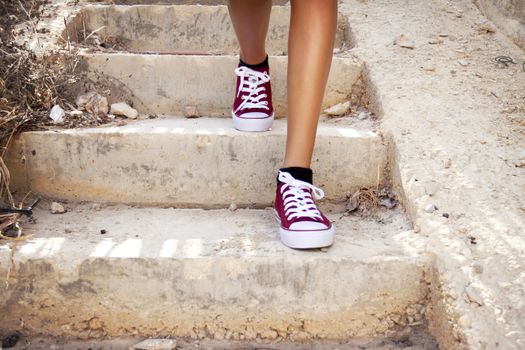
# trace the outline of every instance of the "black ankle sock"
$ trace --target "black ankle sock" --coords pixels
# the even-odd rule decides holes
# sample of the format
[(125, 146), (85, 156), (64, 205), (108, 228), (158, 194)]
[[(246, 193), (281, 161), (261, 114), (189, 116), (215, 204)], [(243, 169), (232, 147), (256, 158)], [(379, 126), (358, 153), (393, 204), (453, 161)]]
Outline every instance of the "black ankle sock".
[[(312, 184), (313, 184), (313, 173), (311, 169), (310, 168), (296, 167), (290, 167), (286, 168), (281, 168), (280, 171), (287, 172), (293, 177), (298, 180)], [(277, 182), (279, 185), (279, 181), (277, 178)]]
[(239, 66), (245, 66), (252, 69), (262, 68), (268, 66), (268, 55), (267, 55), (264, 61), (258, 64), (253, 64), (255, 65), (245, 63), (242, 59), (239, 59)]

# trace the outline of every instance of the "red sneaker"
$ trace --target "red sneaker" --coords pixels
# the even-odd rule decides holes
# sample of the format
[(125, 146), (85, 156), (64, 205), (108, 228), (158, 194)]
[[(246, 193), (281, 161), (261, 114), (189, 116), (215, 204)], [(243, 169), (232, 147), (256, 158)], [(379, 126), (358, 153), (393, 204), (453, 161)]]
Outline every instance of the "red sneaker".
[(280, 222), (280, 236), (282, 243), (291, 248), (305, 249), (312, 248), (321, 248), (333, 245), (334, 235), (334, 229), (329, 219), (325, 217), (315, 205), (314, 200), (322, 199), (325, 193), (320, 189), (306, 182), (294, 179), (288, 172), (280, 171), (278, 176), (279, 184), (276, 190), (275, 210), (277, 217)]
[(245, 66), (239, 66), (235, 71), (237, 76), (236, 95), (233, 104), (232, 112), (233, 124), (237, 130), (246, 131), (266, 131), (270, 129), (273, 123), (274, 117), (274, 112), (272, 102), (272, 96), (269, 69), (268, 65), (262, 67), (253, 69)]

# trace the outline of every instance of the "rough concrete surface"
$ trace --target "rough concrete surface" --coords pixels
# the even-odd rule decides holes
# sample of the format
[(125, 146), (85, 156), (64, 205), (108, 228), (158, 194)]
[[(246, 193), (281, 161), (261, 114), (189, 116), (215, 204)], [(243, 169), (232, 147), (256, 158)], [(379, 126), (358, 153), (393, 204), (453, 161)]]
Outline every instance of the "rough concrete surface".
[[(229, 16), (227, 6), (183, 6), (179, 5), (169, 6), (124, 6), (90, 5), (83, 8), (74, 19), (70, 19), (69, 29), (72, 40), (83, 43), (94, 44), (96, 39), (101, 43), (105, 43), (106, 47), (134, 52), (139, 52), (205, 54), (238, 54), (239, 50), (236, 37)], [(266, 48), (269, 55), (281, 55), (286, 54), (288, 47), (288, 30), (290, 18), (290, 6), (276, 6), (272, 12)], [(337, 33), (336, 47), (342, 47), (345, 43), (345, 28), (346, 20), (341, 17)], [(84, 39), (85, 34), (95, 33), (86, 41)], [(71, 30), (71, 26), (75, 27), (75, 31)]]
[(523, 48), (525, 48), (525, 2), (521, 0), (475, 0), (479, 7), (487, 17), (497, 25), (504, 33), (510, 37), (519, 45)]
[[(235, 77), (234, 70), (238, 63), (238, 56), (203, 56), (132, 54), (126, 53), (83, 53), (86, 69), (94, 82), (93, 86), (112, 90), (112, 95), (107, 96), (111, 102), (118, 102), (124, 99), (132, 102), (134, 108), (144, 113), (183, 115), (185, 106), (197, 106), (202, 116), (224, 116), (231, 117), (231, 107), (235, 91)], [(334, 58), (325, 96), (323, 106), (327, 107), (346, 100), (361, 76), (362, 62), (354, 57)], [(286, 116), (286, 80), (287, 58), (273, 55), (270, 59), (272, 83), (273, 105), (277, 117)]]
[[(177, 350), (194, 350), (198, 349), (209, 350), (330, 350), (336, 349), (341, 350), (437, 350), (438, 346), (429, 334), (417, 329), (398, 338), (390, 339), (368, 339), (364, 338), (341, 342), (325, 341), (314, 341), (298, 343), (278, 339), (271, 341), (264, 341), (260, 339), (253, 341), (211, 340), (191, 340), (177, 339)], [(136, 350), (130, 347), (137, 343), (138, 339), (130, 338), (125, 338), (105, 340), (77, 340), (58, 338), (26, 337), (21, 339), (13, 350), (29, 349), (34, 350), (91, 350), (95, 349), (104, 350)]]
[[(99, 128), (25, 133), (13, 148), (7, 163), (18, 165), (12, 167), (13, 177), (18, 179), (14, 188), (28, 188), (36, 194), (68, 200), (139, 204), (206, 208), (227, 207), (233, 202), (240, 206), (264, 207), (273, 203), (276, 174), (283, 161), (286, 130), (286, 123), (282, 120), (275, 121), (273, 131), (262, 133), (245, 133), (233, 130), (230, 119), (199, 118), (195, 119), (171, 118), (139, 121), (122, 126), (112, 126)], [(341, 201), (348, 193), (364, 187), (374, 187), (383, 182), (387, 155), (387, 149), (380, 136), (372, 130), (354, 128), (349, 118), (338, 123), (327, 122), (320, 125), (313, 166), (316, 171), (316, 183), (324, 188), (327, 199)], [(27, 181), (24, 187), (22, 179)]]
[[(366, 62), (369, 80), (375, 92), (376, 108), (382, 119), (382, 130), (394, 143), (394, 174), (398, 185), (404, 194), (406, 208), (415, 224), (429, 240), (428, 253), (435, 257), (435, 283), (432, 289), (437, 293), (432, 303), (431, 328), (443, 347), (449, 349), (523, 349), (525, 345), (525, 243), (524, 194), (525, 184), (524, 124), (525, 74), (518, 65), (501, 66), (494, 63), (494, 57), (503, 54), (522, 59), (525, 54), (500, 32), (488, 33), (478, 27), (485, 19), (471, 1), (432, 1), (400, 0), (360, 1), (344, 0), (341, 10), (348, 15), (354, 36), (355, 53)], [(415, 48), (411, 50), (392, 45), (401, 33), (414, 40)], [(430, 202), (438, 206), (440, 212), (426, 213), (424, 209)], [(443, 212), (449, 213), (449, 219), (442, 217)]]
[(418, 252), (423, 244), (401, 212), (394, 210), (380, 212), (370, 217), (344, 216), (337, 212), (329, 214), (336, 228), (337, 243), (328, 250), (297, 251), (286, 248), (277, 239), (277, 227), (272, 210), (186, 210), (78, 205), (66, 204), (67, 213), (58, 215), (49, 213), (48, 203), (43, 203), (35, 213), (36, 223), (24, 223), (27, 240), (0, 246), (0, 274), (8, 277), (1, 304), (2, 321), (0, 330), (19, 330), (25, 333), (88, 338), (140, 335), (246, 340), (287, 338), (293, 341), (323, 338), (344, 340), (351, 337), (400, 334), (408, 327), (417, 327), (422, 324), (428, 290), (425, 278), (426, 261)]

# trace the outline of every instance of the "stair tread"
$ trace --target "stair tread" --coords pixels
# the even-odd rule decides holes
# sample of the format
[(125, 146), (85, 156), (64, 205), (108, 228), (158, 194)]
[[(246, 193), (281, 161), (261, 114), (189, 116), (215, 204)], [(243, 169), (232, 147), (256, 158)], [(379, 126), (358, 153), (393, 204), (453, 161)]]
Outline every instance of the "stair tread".
[[(355, 216), (345, 216), (337, 212), (326, 212), (336, 228), (335, 244), (326, 251), (314, 250), (303, 251), (286, 248), (278, 241), (278, 225), (272, 208), (260, 209), (216, 210), (130, 207), (125, 205), (105, 206), (97, 211), (88, 204), (68, 205), (68, 212), (63, 214), (52, 214), (43, 207), (35, 210), (36, 224), (24, 224), (24, 233), (29, 236), (18, 248), (17, 259), (56, 259), (79, 260), (93, 258), (140, 258), (153, 259), (172, 258), (176, 259), (230, 257), (250, 258), (257, 257), (278, 258), (347, 259), (372, 263), (416, 259), (419, 253), (414, 246), (414, 234), (401, 210), (385, 210), (367, 218)], [(106, 230), (105, 234), (101, 234), (101, 230)]]
[[(232, 137), (238, 136), (251, 137), (256, 137), (281, 136), (286, 134), (286, 119), (279, 119), (275, 120), (271, 131), (263, 132), (242, 132), (234, 129), (230, 118), (213, 118), (209, 117), (193, 118), (187, 118), (180, 117), (176, 118), (161, 118), (131, 121), (124, 125), (119, 126), (115, 125), (85, 128), (65, 129), (60, 129), (49, 131), (36, 131), (26, 132), (29, 134), (33, 133), (68, 134), (80, 135), (89, 134), (123, 134), (127, 135), (140, 134), (183, 134), (222, 135)], [(320, 123), (318, 127), (318, 137), (372, 138), (381, 137), (374, 131), (375, 125), (374, 121), (359, 121), (349, 117)]]

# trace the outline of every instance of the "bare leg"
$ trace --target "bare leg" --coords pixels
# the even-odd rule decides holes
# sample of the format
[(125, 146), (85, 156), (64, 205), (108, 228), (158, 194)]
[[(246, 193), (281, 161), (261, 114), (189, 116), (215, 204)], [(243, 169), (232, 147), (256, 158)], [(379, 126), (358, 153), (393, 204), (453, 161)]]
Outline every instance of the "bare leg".
[[(337, 0), (291, 0), (292, 11), (291, 15), (288, 53), (289, 57), (288, 74), (288, 127), (286, 151), (284, 166), (289, 167), (295, 166), (309, 168), (311, 163), (321, 105), (331, 64), (337, 23)], [(252, 2), (244, 0), (248, 3)]]
[(240, 56), (243, 61), (248, 64), (257, 64), (265, 60), (266, 57), (265, 42), (268, 29), (272, 4), (272, 0), (228, 0), (228, 6), (229, 12), (236, 34), (240, 48)]

